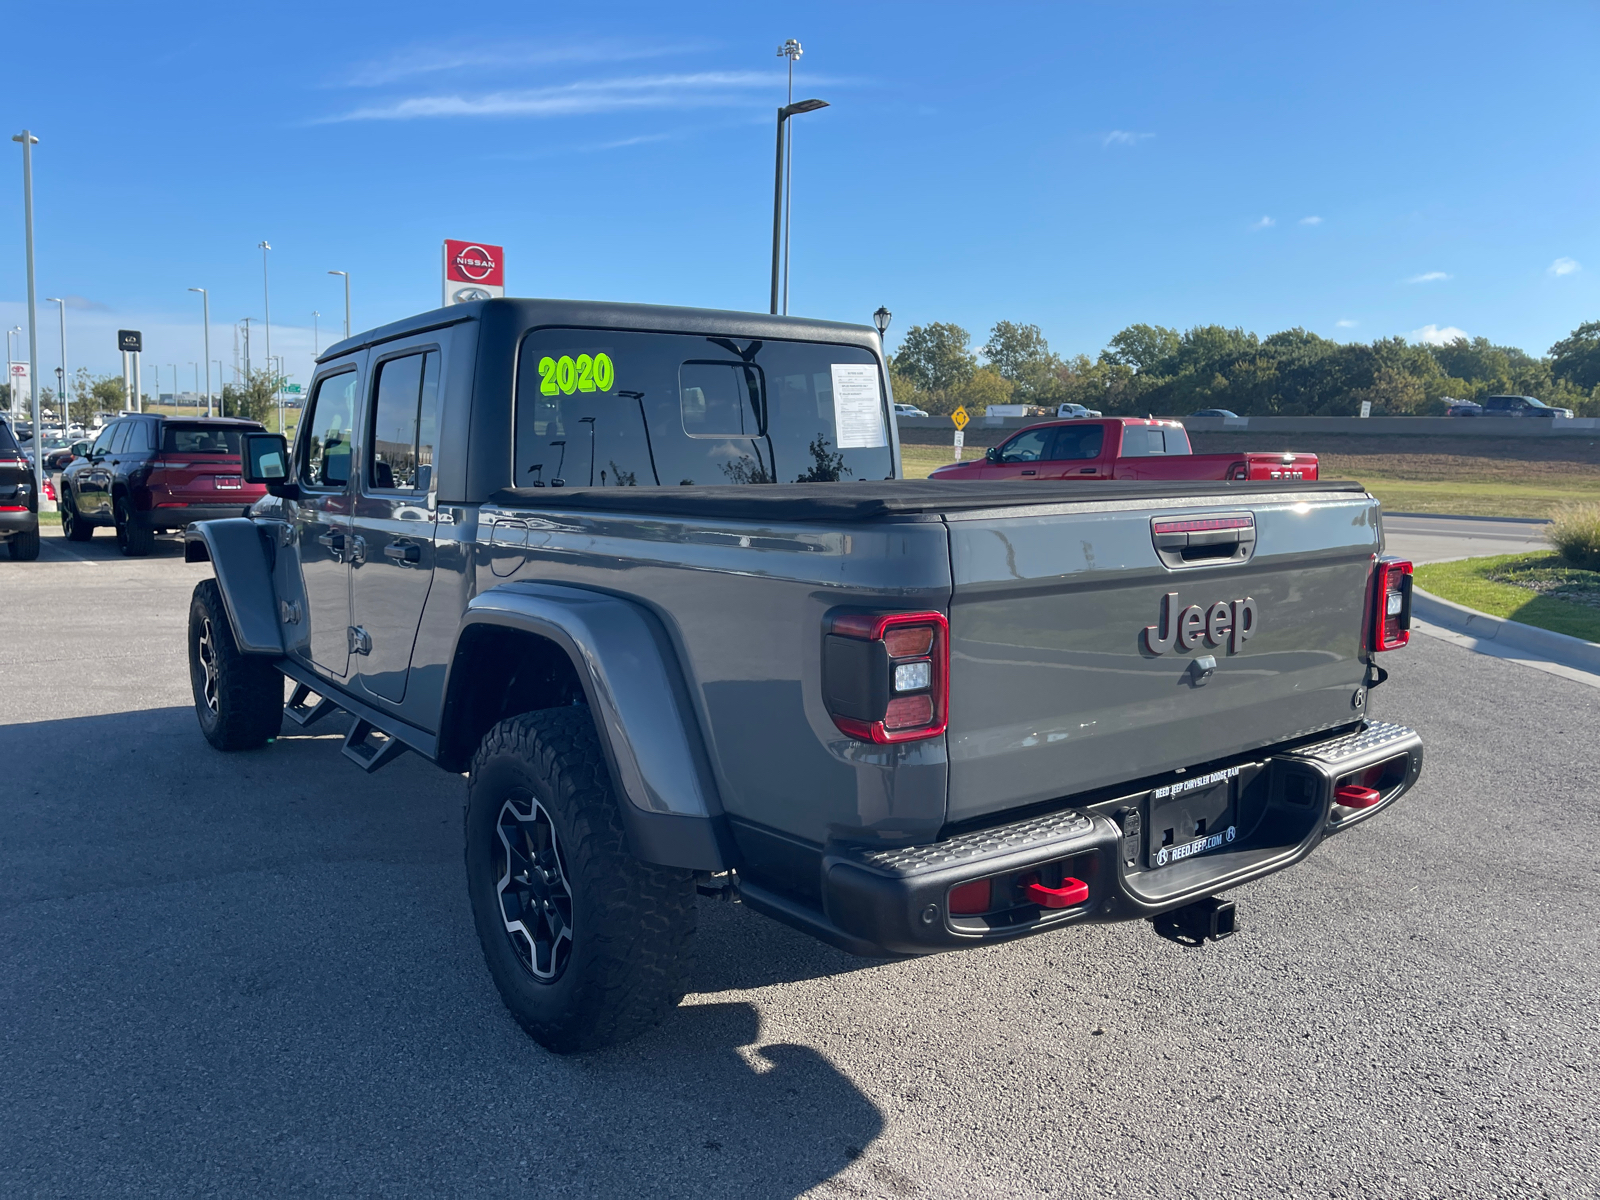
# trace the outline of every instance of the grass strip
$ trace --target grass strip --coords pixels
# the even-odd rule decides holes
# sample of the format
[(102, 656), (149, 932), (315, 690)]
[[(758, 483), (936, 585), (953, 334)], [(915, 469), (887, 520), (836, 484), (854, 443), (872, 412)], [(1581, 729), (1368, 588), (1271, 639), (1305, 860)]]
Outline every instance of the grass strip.
[(1600, 572), (1574, 572), (1559, 556), (1550, 552), (1485, 557), (1422, 565), (1415, 568), (1416, 584), (1434, 595), (1479, 611), (1592, 642), (1600, 642), (1600, 607), (1561, 599), (1494, 578), (1512, 575), (1534, 583), (1554, 577), (1594, 576), (1591, 586), (1600, 587)]

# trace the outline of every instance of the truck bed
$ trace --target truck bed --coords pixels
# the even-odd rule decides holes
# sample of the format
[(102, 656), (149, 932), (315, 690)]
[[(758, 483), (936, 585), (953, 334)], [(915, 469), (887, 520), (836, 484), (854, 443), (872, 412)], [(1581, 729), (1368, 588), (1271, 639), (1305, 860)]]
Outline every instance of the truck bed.
[[(492, 503), (506, 507), (620, 513), (651, 513), (675, 517), (793, 523), (854, 522), (892, 516), (972, 511), (1023, 505), (1096, 504), (1214, 498), (1219, 505), (1283, 492), (1284, 482), (1101, 480), (896, 480), (728, 487), (504, 488), (491, 497)], [(1289, 482), (1295, 492), (1365, 492), (1362, 484), (1349, 481), (1326, 480)]]

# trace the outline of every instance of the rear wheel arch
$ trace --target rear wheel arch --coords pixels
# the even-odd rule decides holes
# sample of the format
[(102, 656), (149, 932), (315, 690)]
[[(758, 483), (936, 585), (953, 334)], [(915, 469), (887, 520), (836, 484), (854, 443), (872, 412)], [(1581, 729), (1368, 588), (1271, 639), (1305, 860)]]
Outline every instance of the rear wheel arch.
[(588, 703), (589, 695), (568, 648), (552, 638), (526, 629), (490, 622), (477, 622), (463, 628), (451, 662), (439, 736), (439, 764), (450, 771), (466, 771), (484, 736), (501, 721), (521, 713)]

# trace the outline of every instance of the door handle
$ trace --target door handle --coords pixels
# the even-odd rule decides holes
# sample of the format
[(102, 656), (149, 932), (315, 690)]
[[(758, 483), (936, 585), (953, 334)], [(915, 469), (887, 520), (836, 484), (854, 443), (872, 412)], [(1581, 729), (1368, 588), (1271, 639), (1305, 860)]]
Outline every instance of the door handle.
[(328, 532), (318, 536), (317, 540), (320, 545), (331, 549), (338, 553), (343, 552), (345, 539), (343, 534), (338, 532)]
[(1033, 469), (1029, 469), (1021, 471), (1021, 475), (1026, 476), (1033, 476), (1037, 475), (1037, 471)]
[(414, 564), (420, 562), (420, 547), (413, 543), (402, 542), (398, 541), (385, 546), (383, 554), (388, 558), (401, 564)]
[(1079, 474), (1094, 474), (1098, 468), (1093, 467), (1079, 468)]

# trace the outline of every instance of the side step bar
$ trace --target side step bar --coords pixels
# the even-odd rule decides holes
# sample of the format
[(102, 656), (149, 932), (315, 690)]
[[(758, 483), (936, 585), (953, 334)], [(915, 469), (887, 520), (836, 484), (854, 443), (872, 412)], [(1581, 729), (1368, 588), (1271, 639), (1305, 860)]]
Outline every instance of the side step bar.
[[(352, 724), (347, 734), (342, 750), (343, 756), (356, 764), (367, 773), (374, 773), (407, 751), (406, 744), (384, 733), (365, 719), (357, 718)], [(374, 742), (371, 737), (375, 733), (382, 734), (382, 740)]]
[(339, 705), (332, 699), (318, 694), (315, 705), (307, 703), (308, 697), (315, 694), (306, 684), (297, 682), (284, 709), (284, 716), (300, 727), (307, 727), (339, 710)]

